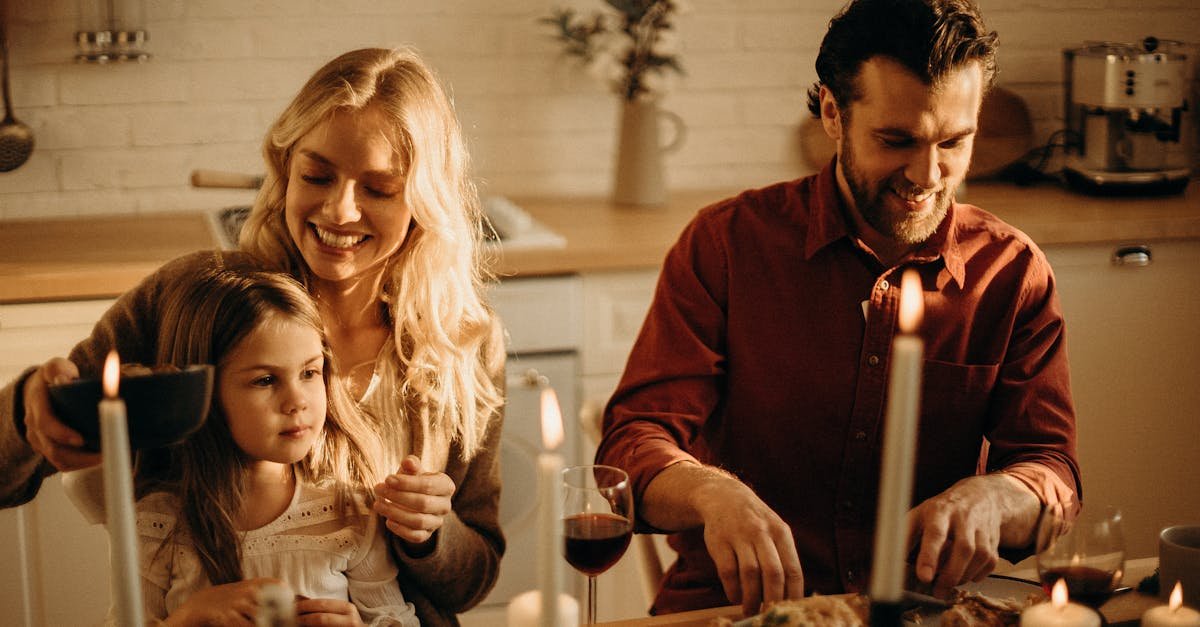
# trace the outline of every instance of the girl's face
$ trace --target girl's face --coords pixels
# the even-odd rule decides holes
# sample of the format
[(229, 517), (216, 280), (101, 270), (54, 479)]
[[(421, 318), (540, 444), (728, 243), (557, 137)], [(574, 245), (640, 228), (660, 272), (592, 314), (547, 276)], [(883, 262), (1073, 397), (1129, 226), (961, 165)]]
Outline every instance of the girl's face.
[(252, 460), (289, 464), (301, 460), (312, 447), (323, 428), (326, 415), (326, 390), (322, 376), (323, 362), (322, 345), (317, 330), (277, 315), (266, 320), (242, 339), (219, 365), (217, 383), (218, 399), (235, 443)]
[(289, 166), (285, 213), (288, 231), (313, 274), (319, 279), (341, 285), (365, 279), (378, 280), (387, 261), (399, 250), (407, 235), (412, 213), (403, 200), (404, 183), (399, 156), (393, 147), (393, 125), (379, 107), (369, 106), (361, 111), (340, 111), (302, 137), (296, 144)]

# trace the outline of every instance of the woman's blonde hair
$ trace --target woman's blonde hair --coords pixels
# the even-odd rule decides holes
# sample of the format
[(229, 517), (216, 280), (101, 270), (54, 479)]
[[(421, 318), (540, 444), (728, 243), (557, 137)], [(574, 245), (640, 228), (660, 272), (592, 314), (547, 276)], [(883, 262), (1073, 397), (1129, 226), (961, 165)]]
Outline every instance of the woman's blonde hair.
[(485, 276), (480, 257), (483, 228), (477, 191), (469, 178), (469, 157), (452, 105), (433, 73), (412, 49), (369, 49), (346, 52), (315, 72), (269, 130), (263, 148), (267, 169), (262, 187), (240, 237), (239, 246), (267, 263), (291, 273), (311, 288), (309, 270), (287, 230), (284, 215), (289, 166), (296, 142), (335, 113), (377, 107), (395, 122), (394, 142), (405, 181), (403, 199), (413, 215), (406, 241), (386, 266), (381, 298), (387, 307), (395, 350), (386, 351), (376, 369), (381, 376), (380, 401), (371, 402), (386, 416), (400, 418), (385, 421), (385, 426), (411, 435), (414, 443), (430, 436), (458, 442), (467, 461), (479, 450), (489, 421), (503, 403), (503, 393), (492, 378), (501, 370), (504, 358), (498, 321), (481, 296)]
[[(376, 431), (332, 373), (332, 357), (318, 310), (304, 288), (292, 278), (280, 273), (222, 267), (183, 277), (165, 289), (161, 297), (156, 363), (182, 367), (193, 364), (212, 363), (219, 372), (229, 354), (249, 335), (261, 326), (287, 320), (310, 328), (321, 338), (324, 362), (322, 375), (327, 393), (326, 419), (322, 432), (305, 458), (293, 465), (298, 480), (315, 485), (330, 485), (341, 508), (353, 492), (369, 497), (371, 487), (379, 478), (381, 454)], [(140, 453), (134, 477), (139, 497), (155, 491), (167, 491), (179, 499), (181, 524), (170, 532), (174, 535), (188, 534), (188, 542), (195, 548), (210, 582), (214, 585), (242, 580), (241, 546), (234, 522), (244, 506), (246, 457), (234, 440), (219, 400), (219, 382), (204, 425), (179, 445)]]

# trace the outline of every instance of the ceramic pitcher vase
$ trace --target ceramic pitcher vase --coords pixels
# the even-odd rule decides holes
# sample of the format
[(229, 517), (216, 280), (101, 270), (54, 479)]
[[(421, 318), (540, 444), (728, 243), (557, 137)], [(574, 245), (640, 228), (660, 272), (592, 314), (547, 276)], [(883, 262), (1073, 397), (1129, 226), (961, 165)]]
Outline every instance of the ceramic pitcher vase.
[[(657, 102), (649, 99), (622, 102), (613, 194), (613, 201), (618, 204), (644, 206), (662, 205), (666, 202), (667, 194), (662, 161), (662, 156), (679, 148), (684, 143), (685, 129), (682, 119), (676, 114), (660, 109)], [(667, 141), (663, 141), (660, 121), (671, 127), (671, 135)]]

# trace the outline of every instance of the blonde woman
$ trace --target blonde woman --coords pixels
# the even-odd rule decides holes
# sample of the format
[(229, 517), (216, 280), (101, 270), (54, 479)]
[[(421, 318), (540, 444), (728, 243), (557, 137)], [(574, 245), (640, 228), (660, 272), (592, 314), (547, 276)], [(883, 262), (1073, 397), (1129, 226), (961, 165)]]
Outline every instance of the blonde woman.
[(69, 360), (56, 359), (28, 371), (0, 393), (0, 430), (0, 505), (17, 505), (33, 497), (42, 478), (52, 472), (98, 464), (98, 457), (81, 449), (81, 437), (57, 420), (49, 406), (46, 383), (98, 372), (103, 353), (115, 345), (124, 361), (153, 362), (158, 290), (173, 277), (213, 265), (244, 263), (285, 271), (300, 280), (317, 303), (334, 356), (334, 369), (383, 435), (386, 467), (395, 471), (376, 487), (375, 510), (385, 517), (399, 561), (405, 597), (415, 604), (423, 625), (457, 624), (455, 615), (477, 604), (493, 586), (504, 545), (497, 518), (499, 495), (498, 445), (502, 418), (503, 349), (498, 321), (481, 296), (479, 199), (468, 178), (468, 156), (452, 106), (430, 69), (410, 50), (367, 49), (348, 52), (319, 69), (270, 128), (263, 148), (268, 173), (239, 242), (245, 253), (206, 252), (175, 260), (118, 300), (89, 337), (72, 351)]

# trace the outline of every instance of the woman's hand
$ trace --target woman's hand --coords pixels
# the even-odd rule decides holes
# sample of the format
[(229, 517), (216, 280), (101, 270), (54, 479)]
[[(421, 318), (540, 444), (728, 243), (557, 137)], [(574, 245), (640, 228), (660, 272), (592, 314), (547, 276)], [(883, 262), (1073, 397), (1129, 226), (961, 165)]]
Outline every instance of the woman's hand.
[(387, 528), (406, 543), (409, 555), (420, 556), (432, 551), (434, 533), (442, 527), (445, 516), (451, 512), (451, 498), (456, 488), (449, 476), (441, 472), (423, 472), (420, 458), (410, 454), (402, 461), (399, 471), (375, 486), (376, 500), (373, 507), (376, 512), (385, 518)]
[(51, 408), (48, 390), (48, 384), (64, 383), (79, 377), (79, 371), (75, 364), (67, 359), (53, 358), (45, 363), (26, 380), (23, 391), (25, 416), (26, 438), (33, 450), (39, 453), (62, 472), (98, 465), (102, 459), (99, 453), (87, 451), (82, 448), (84, 442), (81, 435), (60, 421)]
[(359, 627), (364, 625), (355, 605), (348, 601), (333, 599), (301, 599), (296, 602), (297, 626), (336, 626)]
[(264, 586), (270, 584), (284, 585), (280, 580), (269, 578), (259, 578), (205, 588), (194, 593), (165, 620), (163, 624), (172, 627), (214, 626), (253, 627), (258, 608), (258, 591)]

